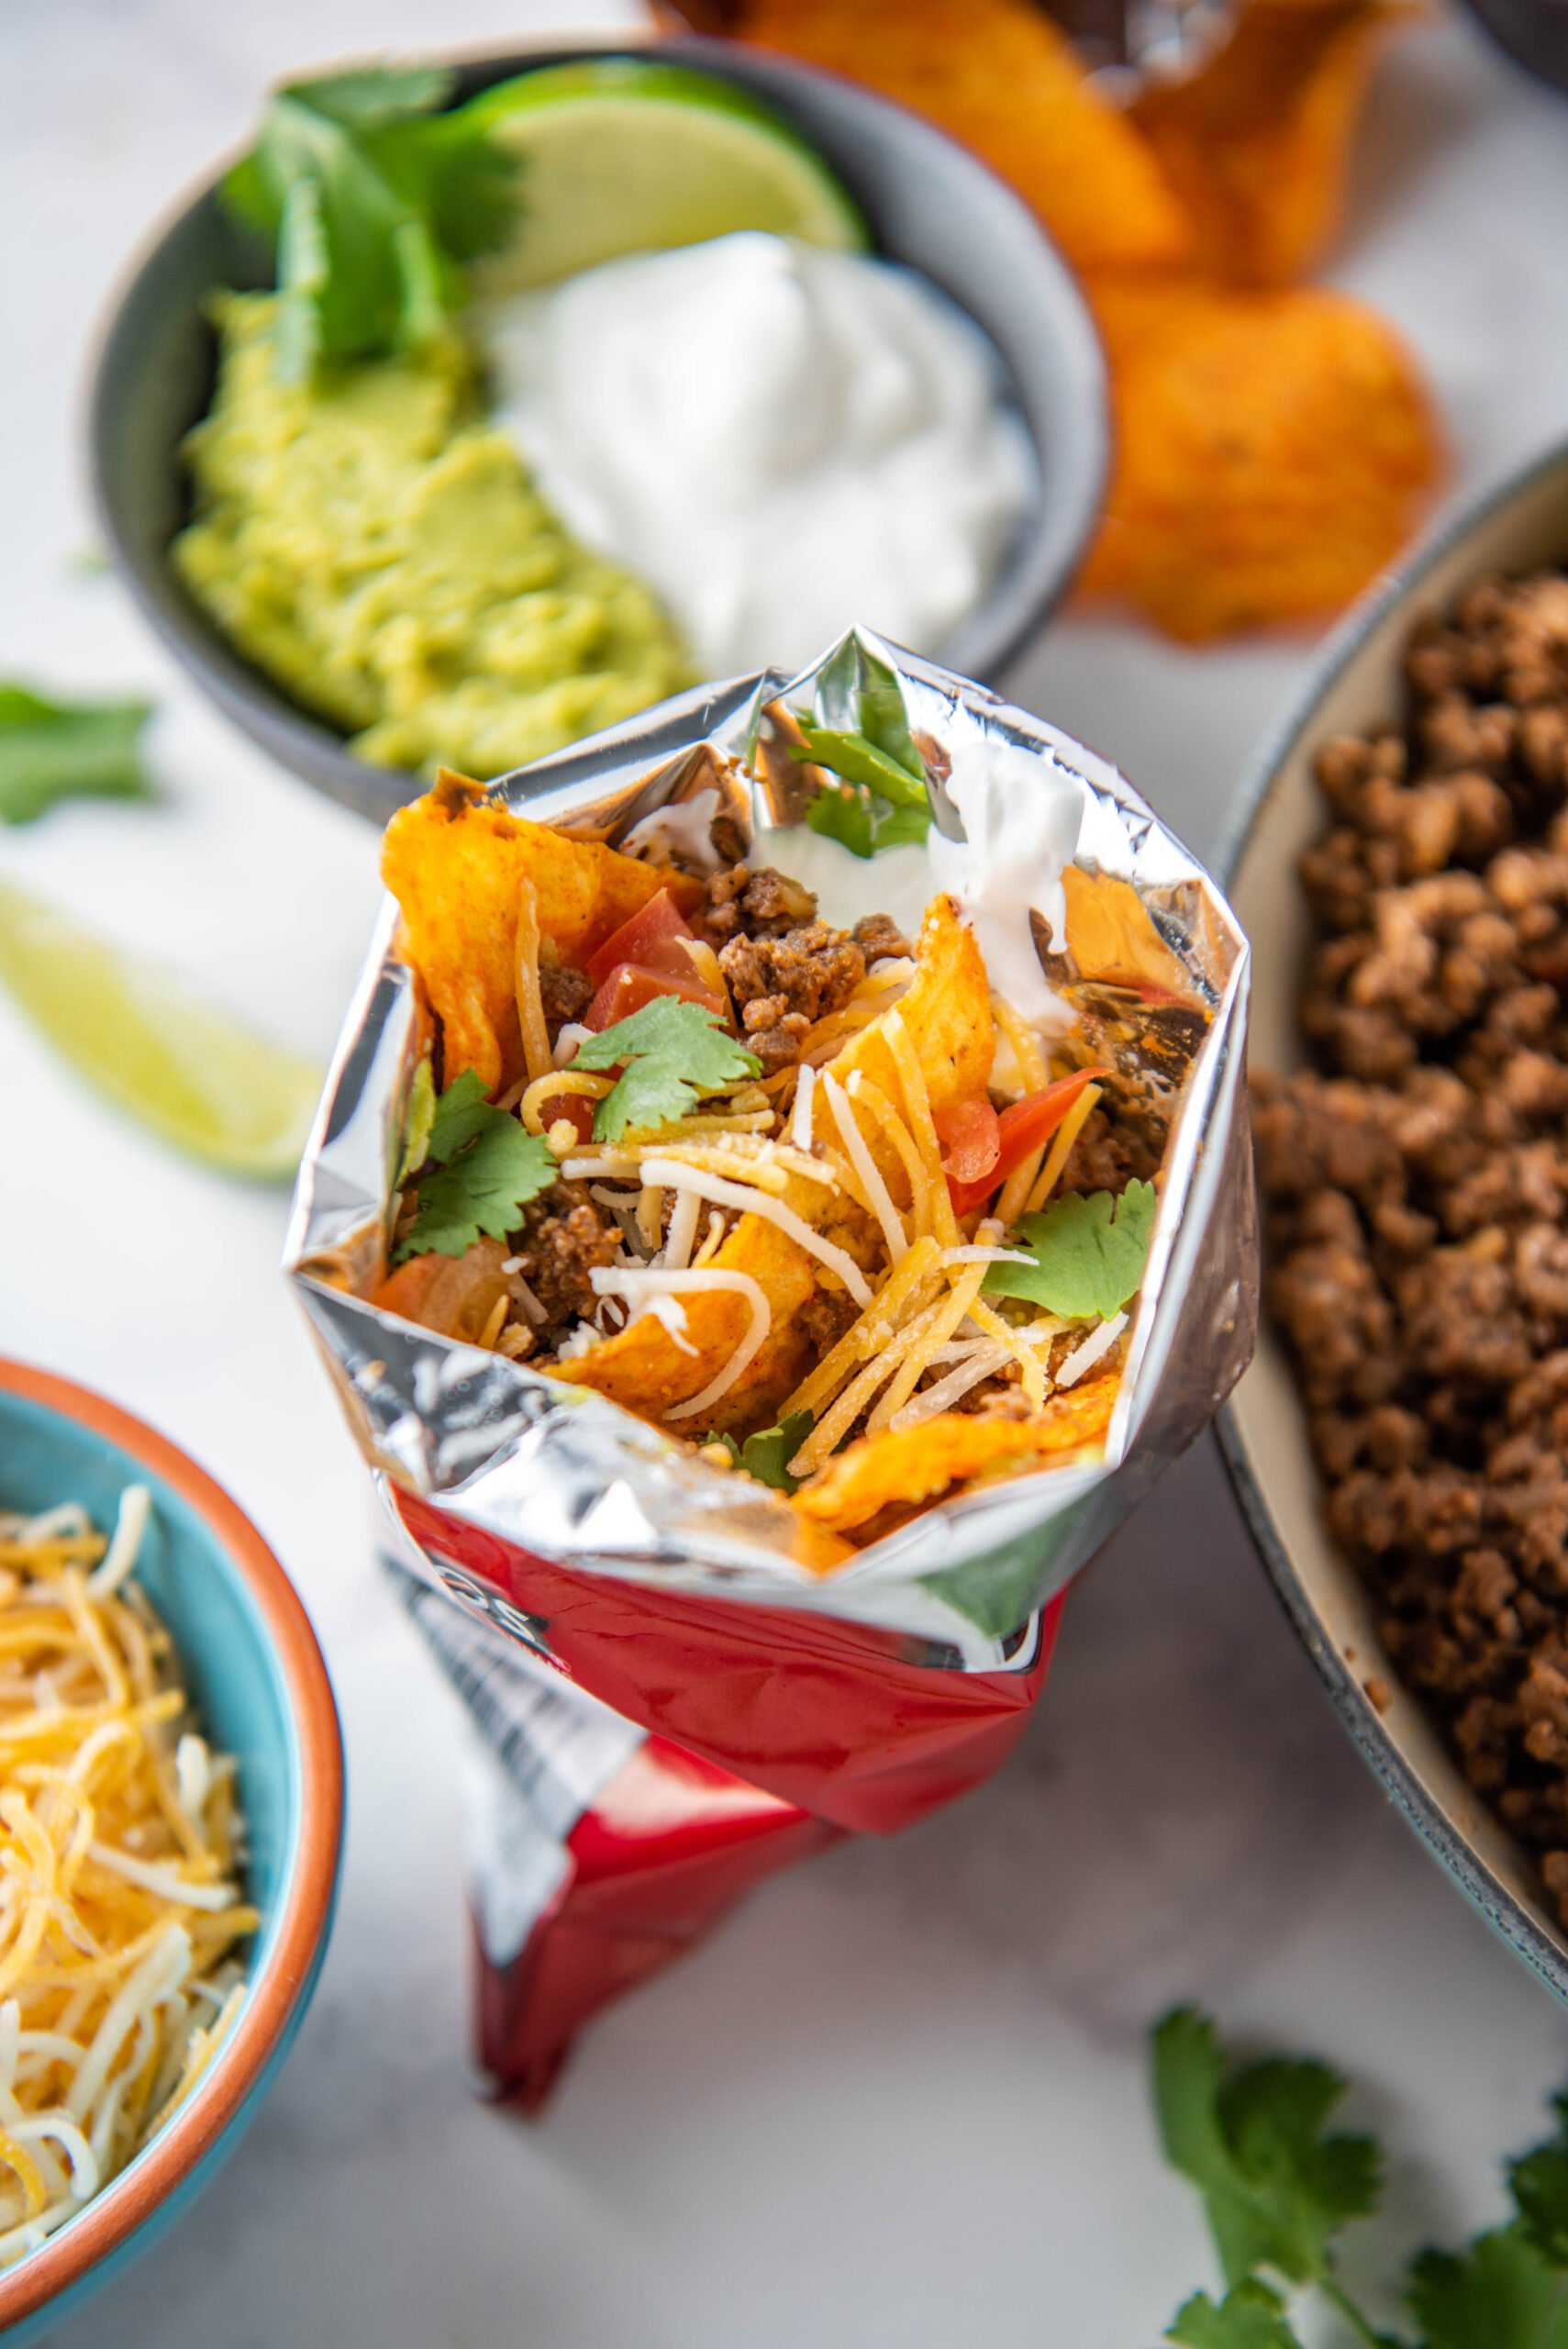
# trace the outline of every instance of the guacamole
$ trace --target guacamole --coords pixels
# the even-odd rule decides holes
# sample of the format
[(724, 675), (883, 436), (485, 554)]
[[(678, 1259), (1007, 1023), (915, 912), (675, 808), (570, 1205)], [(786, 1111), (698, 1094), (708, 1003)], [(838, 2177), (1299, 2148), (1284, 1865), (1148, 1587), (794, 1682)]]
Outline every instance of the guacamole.
[(173, 561), (188, 590), (234, 647), (305, 707), (347, 732), (352, 751), (376, 763), (431, 772), (443, 763), (487, 778), (621, 720), (691, 681), (684, 648), (654, 596), (628, 573), (579, 546), (537, 494), (511, 441), (484, 422), (475, 364), (467, 344), (453, 332), (418, 352), (339, 369), (305, 385), (280, 381), (272, 355), (272, 295), (225, 295), (217, 303), (221, 370), (212, 411), (184, 443), (196, 496), (195, 518), (173, 542)]

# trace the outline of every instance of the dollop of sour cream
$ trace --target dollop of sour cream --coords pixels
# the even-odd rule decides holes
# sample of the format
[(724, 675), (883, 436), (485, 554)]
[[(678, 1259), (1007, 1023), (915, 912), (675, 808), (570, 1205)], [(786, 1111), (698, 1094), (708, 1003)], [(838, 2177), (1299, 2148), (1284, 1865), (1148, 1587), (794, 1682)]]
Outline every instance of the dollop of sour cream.
[(962, 822), (965, 839), (953, 841), (933, 824), (924, 845), (904, 844), (862, 861), (835, 841), (799, 824), (759, 831), (751, 861), (773, 863), (814, 891), (824, 918), (845, 929), (873, 907), (889, 914), (913, 943), (926, 907), (935, 895), (949, 894), (982, 939), (991, 983), (1041, 1035), (1060, 1036), (1073, 1025), (1075, 1015), (1051, 985), (1041, 966), (1032, 916), (1044, 922), (1052, 952), (1065, 947), (1065, 896), (1062, 875), (1077, 847), (1087, 795), (1083, 782), (1040, 753), (997, 740), (982, 740), (955, 745), (945, 788)]
[(1074, 1018), (1044, 974), (1030, 918), (1037, 913), (1046, 924), (1052, 952), (1065, 950), (1065, 896), (1062, 875), (1077, 847), (1086, 796), (1084, 784), (1036, 753), (1005, 742), (983, 740), (958, 744), (945, 787), (967, 835), (962, 841), (951, 840), (933, 824), (925, 845), (935, 887), (951, 895), (982, 937), (992, 984), (1030, 1025), (1046, 1033), (1062, 1033)]
[(857, 620), (921, 651), (938, 652), (983, 599), (1035, 486), (1034, 455), (1020, 419), (1004, 399), (996, 355), (971, 321), (917, 274), (862, 256), (813, 249), (751, 231), (683, 249), (617, 259), (548, 289), (491, 305), (483, 322), (492, 373), (494, 420), (511, 434), (546, 496), (578, 539), (638, 572), (664, 599), (704, 672), (717, 676), (775, 663), (802, 666)]

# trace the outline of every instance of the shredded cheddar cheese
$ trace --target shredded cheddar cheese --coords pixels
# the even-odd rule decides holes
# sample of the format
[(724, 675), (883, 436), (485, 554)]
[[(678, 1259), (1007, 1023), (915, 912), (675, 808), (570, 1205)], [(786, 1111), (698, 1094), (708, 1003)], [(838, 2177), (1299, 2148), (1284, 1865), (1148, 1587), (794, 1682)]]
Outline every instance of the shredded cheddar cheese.
[(241, 1837), (230, 1758), (212, 1755), (191, 1724), (170, 1640), (132, 1575), (150, 1508), (146, 1487), (130, 1486), (123, 1495), (113, 1539), (106, 1542), (74, 1503), (28, 1520), (0, 1514), (0, 2262), (15, 2259), (44, 2240), (112, 2179), (206, 2069), (239, 2009), (246, 1987), (233, 1951), (260, 1920), (241, 1898), (236, 1874)]

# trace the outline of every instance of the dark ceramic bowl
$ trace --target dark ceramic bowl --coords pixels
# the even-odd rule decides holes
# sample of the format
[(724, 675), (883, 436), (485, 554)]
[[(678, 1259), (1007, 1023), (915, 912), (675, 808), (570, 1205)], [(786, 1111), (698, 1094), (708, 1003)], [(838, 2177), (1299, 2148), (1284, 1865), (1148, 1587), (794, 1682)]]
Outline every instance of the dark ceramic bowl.
[[(1359, 1575), (1329, 1538), (1302, 1406), (1283, 1346), (1265, 1324), (1253, 1363), (1220, 1417), (1220, 1439), (1239, 1497), (1277, 1589), (1351, 1735), (1393, 1800), (1484, 1916), (1559, 1996), (1568, 1999), (1568, 1936), (1543, 1903), (1535, 1866), (1466, 1783), (1430, 1718), (1396, 1680), (1380, 1648), (1373, 1610)], [(1312, 934), (1296, 870), (1301, 852), (1321, 834), (1324, 813), (1310, 767), (1316, 749), (1329, 737), (1398, 721), (1403, 704), (1401, 657), (1407, 633), (1420, 611), (1445, 608), (1478, 576), (1568, 561), (1568, 446), (1561, 447), (1464, 510), (1361, 606), (1334, 636), (1310, 685), (1240, 789), (1218, 870), (1253, 948), (1251, 1064), (1286, 1073), (1304, 1062), (1295, 1009)], [(1366, 1688), (1385, 1682), (1390, 1699), (1381, 1709)]]
[[(942, 655), (952, 667), (990, 681), (1039, 628), (1068, 585), (1099, 511), (1108, 450), (1104, 369), (1095, 328), (1070, 273), (1025, 206), (975, 160), (914, 116), (850, 83), (805, 66), (717, 40), (621, 41), (470, 54), (455, 60), (462, 97), (533, 67), (651, 48), (762, 96), (824, 155), (863, 210), (882, 254), (920, 270), (975, 319), (1000, 354), (1040, 458), (1041, 494), (985, 604)], [(379, 821), (422, 786), (408, 774), (373, 766), (350, 754), (340, 733), (305, 712), (230, 648), (183, 592), (168, 553), (189, 511), (179, 442), (210, 403), (216, 351), (202, 303), (214, 286), (269, 284), (265, 257), (228, 218), (216, 198), (217, 171), (159, 229), (117, 299), (97, 358), (89, 416), (90, 459), (98, 513), (115, 562), (158, 632), (206, 692), (261, 746), (312, 785)]]

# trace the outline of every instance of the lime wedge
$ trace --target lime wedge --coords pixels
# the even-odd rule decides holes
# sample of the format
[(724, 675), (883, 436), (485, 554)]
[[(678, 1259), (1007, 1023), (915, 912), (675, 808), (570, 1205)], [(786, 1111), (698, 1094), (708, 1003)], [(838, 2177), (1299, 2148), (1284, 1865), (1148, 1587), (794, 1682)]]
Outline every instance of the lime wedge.
[(297, 1167), (322, 1080), (319, 1068), (257, 1037), (199, 1001), (180, 976), (161, 964), (109, 944), (9, 882), (0, 882), (0, 977), (50, 1041), (96, 1088), (175, 1145), (228, 1171), (262, 1180), (290, 1177)]
[(763, 229), (835, 250), (864, 250), (870, 239), (854, 201), (814, 150), (769, 107), (728, 82), (673, 65), (647, 61), (609, 59), (537, 70), (496, 85), (469, 103), (464, 116), (482, 121), (522, 160), (521, 205), (515, 243), (473, 272), (476, 291), (489, 295), (546, 284), (623, 254), (691, 244), (739, 230)]

